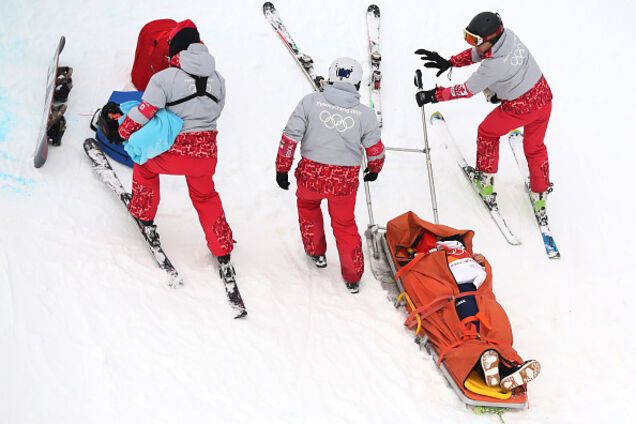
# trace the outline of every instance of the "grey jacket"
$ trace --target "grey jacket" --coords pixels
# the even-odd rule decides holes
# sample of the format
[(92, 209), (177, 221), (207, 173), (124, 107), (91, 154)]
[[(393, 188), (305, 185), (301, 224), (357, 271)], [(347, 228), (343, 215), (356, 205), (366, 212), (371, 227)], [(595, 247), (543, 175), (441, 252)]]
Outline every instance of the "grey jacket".
[[(215, 61), (205, 45), (198, 43), (189, 45), (188, 49), (180, 52), (180, 68), (172, 67), (163, 70), (153, 75), (141, 99), (160, 109), (166, 107), (166, 103), (178, 100), (196, 92), (195, 81), (189, 74), (208, 77), (207, 84), (207, 92), (215, 96), (219, 101), (215, 101), (206, 96), (198, 97), (177, 105), (167, 107), (167, 109), (183, 119), (184, 123), (181, 133), (187, 132), (208, 131), (216, 130), (218, 119), (223, 109), (225, 101), (225, 82), (222, 76), (215, 69)], [(143, 125), (149, 120), (136, 109), (131, 110), (128, 116), (135, 121)]]
[(492, 48), (492, 57), (484, 59), (480, 57), (475, 48), (472, 49), (472, 62), (482, 62), (477, 70), (466, 82), (466, 86), (473, 95), (488, 89), (495, 93), (500, 100), (514, 100), (527, 92), (538, 82), (542, 75), (540, 68), (527, 48), (511, 29), (505, 29), (502, 35)]
[[(336, 82), (332, 85), (326, 86), (324, 92), (313, 93), (306, 96), (299, 103), (289, 119), (283, 132), (287, 137), (300, 142), (301, 155), (305, 158), (322, 164), (344, 166), (360, 166), (362, 162), (363, 147), (368, 148), (377, 144), (381, 137), (376, 115), (369, 107), (361, 104), (359, 100), (360, 96), (355, 87), (347, 83)], [(379, 156), (367, 158), (370, 161), (383, 158), (384, 151)]]

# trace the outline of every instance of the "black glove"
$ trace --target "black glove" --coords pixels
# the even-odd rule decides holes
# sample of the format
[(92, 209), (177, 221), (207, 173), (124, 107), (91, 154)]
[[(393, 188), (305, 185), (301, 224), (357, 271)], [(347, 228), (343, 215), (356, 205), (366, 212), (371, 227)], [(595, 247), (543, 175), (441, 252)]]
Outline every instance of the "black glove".
[(432, 89), (430, 90), (426, 90), (417, 92), (416, 95), (416, 101), (419, 107), (421, 107), (425, 104), (432, 103), (437, 103), (437, 100), (435, 96), (436, 89)]
[(496, 93), (492, 92), (491, 90), (487, 88), (483, 92), (488, 102), (493, 104), (497, 104), (501, 103), (501, 100), (497, 97)]
[(290, 184), (288, 178), (288, 173), (284, 172), (277, 172), (276, 175), (276, 181), (280, 188), (284, 190), (288, 190)]
[(425, 49), (419, 49), (415, 51), (415, 54), (422, 55), (421, 60), (425, 61), (424, 67), (429, 68), (434, 68), (439, 69), (436, 75), (438, 77), (444, 72), (448, 70), (452, 65), (450, 61), (443, 58), (436, 52), (429, 51)]
[(375, 181), (378, 177), (379, 174), (374, 172), (370, 172), (369, 168), (366, 168), (363, 172), (364, 175), (363, 180), (366, 182), (370, 182)]

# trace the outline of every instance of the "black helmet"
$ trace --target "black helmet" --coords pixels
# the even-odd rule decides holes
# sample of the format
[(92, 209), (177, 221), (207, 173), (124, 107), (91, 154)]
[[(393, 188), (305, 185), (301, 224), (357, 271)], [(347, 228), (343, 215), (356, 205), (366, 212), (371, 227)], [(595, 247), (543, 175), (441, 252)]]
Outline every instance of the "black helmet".
[(468, 43), (472, 45), (478, 45), (487, 41), (493, 44), (499, 39), (504, 30), (502, 21), (498, 13), (488, 12), (483, 12), (476, 15), (465, 29), (465, 38)]

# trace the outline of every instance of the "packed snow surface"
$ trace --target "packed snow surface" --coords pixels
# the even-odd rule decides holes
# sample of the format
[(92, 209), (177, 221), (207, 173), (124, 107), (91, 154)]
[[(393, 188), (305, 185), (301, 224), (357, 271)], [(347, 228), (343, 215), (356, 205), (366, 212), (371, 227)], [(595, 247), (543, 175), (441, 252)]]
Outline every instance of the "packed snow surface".
[[(312, 90), (263, 16), (260, 1), (138, 1), (117, 3), (91, 0), (39, 1), (17, 0), (0, 15), (0, 423), (278, 423), (497, 422), (497, 416), (477, 415), (462, 405), (427, 354), (418, 350), (411, 332), (403, 327), (404, 311), (395, 310), (367, 268), (358, 295), (349, 295), (341, 279), (333, 237), (328, 234), (328, 268), (319, 271), (304, 255), (297, 225), (294, 191), (281, 191), (274, 182), (274, 160), (281, 131), (300, 97)], [(484, 10), (496, 10), (532, 51), (556, 95), (547, 138), (554, 191), (548, 202), (551, 224), (563, 259), (547, 260), (511, 151), (502, 142), (500, 168), (496, 181), (502, 213), (524, 244), (510, 247), (471, 193), (459, 170), (432, 130), (430, 136), (440, 221), (446, 225), (476, 230), (475, 249), (486, 255), (494, 269), (494, 288), (512, 323), (517, 351), (542, 363), (542, 374), (529, 385), (530, 409), (504, 414), (506, 423), (635, 422), (632, 394), (636, 346), (633, 335), (634, 281), (634, 245), (629, 225), (633, 220), (633, 161), (636, 156), (632, 131), (626, 126), (634, 118), (633, 49), (635, 5), (630, 1), (429, 2), (419, 1), (381, 1), (383, 140), (387, 146), (423, 147), (420, 111), (414, 104), (413, 71), (422, 63), (412, 51), (428, 47), (447, 57), (466, 48), (461, 32), (473, 15)], [(249, 315), (246, 320), (234, 320), (182, 177), (162, 177), (162, 199), (157, 220), (165, 250), (184, 277), (185, 287), (171, 290), (119, 201), (94, 175), (82, 148), (92, 114), (114, 90), (131, 89), (130, 72), (139, 30), (148, 20), (193, 18), (227, 82), (227, 104), (219, 123), (219, 160), (215, 180), (237, 241), (233, 259)], [(356, 57), (368, 72), (365, 12), (368, 2), (326, 0), (314, 3), (281, 0), (274, 3), (299, 46), (314, 58), (318, 72), (324, 75), (331, 60), (341, 56)], [(424, 155), (389, 151), (384, 171), (372, 186), (375, 217), (380, 224), (408, 210), (433, 220)], [(61, 34), (68, 39), (60, 62), (75, 68), (62, 147), (50, 148), (48, 162), (39, 170), (32, 167), (32, 153), (40, 124), (47, 66)], [(440, 110), (470, 163), (474, 160), (476, 127), (492, 107), (480, 96), (427, 107), (427, 114)], [(356, 214), (361, 232), (369, 221), (361, 189)], [(452, 84), (425, 70), (425, 87)], [(452, 83), (462, 83), (476, 67), (453, 70)], [(131, 169), (115, 166), (126, 188), (131, 186)], [(369, 88), (360, 89), (366, 103)]]

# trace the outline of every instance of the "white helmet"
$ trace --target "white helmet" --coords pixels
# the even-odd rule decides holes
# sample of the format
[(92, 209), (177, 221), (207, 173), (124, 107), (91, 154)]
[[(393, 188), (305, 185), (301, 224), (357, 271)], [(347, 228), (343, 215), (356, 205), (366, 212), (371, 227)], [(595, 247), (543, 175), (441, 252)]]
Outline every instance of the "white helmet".
[(332, 83), (337, 82), (342, 82), (349, 83), (358, 87), (361, 81), (363, 72), (360, 63), (351, 58), (346, 57), (342, 57), (333, 61), (329, 69), (329, 76), (328, 80)]

